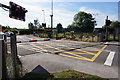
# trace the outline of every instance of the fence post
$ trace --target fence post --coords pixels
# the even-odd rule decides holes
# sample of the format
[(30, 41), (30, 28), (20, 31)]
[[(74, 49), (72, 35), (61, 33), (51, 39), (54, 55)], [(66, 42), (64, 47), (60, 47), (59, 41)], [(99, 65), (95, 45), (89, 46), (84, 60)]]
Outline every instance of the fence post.
[(11, 45), (11, 52), (13, 60), (13, 66), (14, 74), (14, 78), (18, 78), (18, 74), (17, 65), (17, 50), (16, 39), (16, 35), (14, 34), (15, 35), (11, 35), (10, 39)]
[[(2, 80), (6, 80), (8, 78), (7, 71), (6, 60), (6, 56), (5, 49), (6, 51), (4, 44), (5, 46), (5, 43), (3, 39), (0, 39), (0, 45), (1, 43), (0, 48), (0, 60), (1, 58), (0, 62), (1, 64), (0, 65), (1, 66), (0, 69), (1, 74), (0, 72), (0, 77), (2, 77), (2, 79), (0, 80), (4, 79)], [(2, 70), (1, 71), (1, 69), (2, 69)]]

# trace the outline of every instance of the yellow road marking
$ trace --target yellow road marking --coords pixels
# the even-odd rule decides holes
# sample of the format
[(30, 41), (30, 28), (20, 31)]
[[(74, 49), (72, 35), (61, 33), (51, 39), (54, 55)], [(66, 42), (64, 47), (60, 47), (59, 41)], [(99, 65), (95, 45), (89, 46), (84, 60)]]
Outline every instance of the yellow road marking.
[[(63, 53), (68, 53), (68, 55), (64, 54), (62, 54), (61, 53), (59, 55), (70, 57), (74, 58), (79, 59), (90, 61), (92, 61), (92, 62), (99, 56), (103, 49), (104, 50), (107, 46), (106, 44), (105, 46), (100, 49), (102, 50), (97, 50), (83, 49), (69, 48), (66, 49), (74, 49), (78, 51), (84, 52), (85, 53), (81, 53), (73, 52), (75, 53), (68, 52), (64, 50), (62, 50), (58, 48), (52, 47), (54, 46), (46, 45), (47, 44), (43, 45), (46, 46), (50, 48), (52, 48), (57, 50), (59, 51), (51, 51), (54, 52), (60, 52), (61, 50), (62, 53), (65, 52)], [(91, 58), (93, 59), (90, 59), (76, 54), (88, 54), (93, 55), (95, 56)], [(37, 48), (33, 48), (33, 49), (37, 50), (39, 49), (35, 49), (38, 48), (44, 50), (46, 49), (40, 48), (42, 47), (37, 46), (34, 44), (29, 44), (31, 45)], [(95, 51), (100, 51), (96, 54), (95, 54), (84, 50)], [(75, 56), (70, 56), (69, 54), (73, 55)], [(67, 46), (65, 45), (59, 45), (62, 46)], [(94, 48), (97, 49), (99, 48)], [(98, 45), (98, 44), (97, 43), (97, 45)], [(20, 46), (21, 46), (21, 45), (20, 44)], [(46, 50), (46, 51), (47, 51), (48, 50)]]
[[(28, 50), (36, 50), (37, 52), (40, 52), (40, 50), (47, 51), (47, 50), (44, 49), (39, 47), (32, 44), (29, 44), (29, 45), (17, 45), (28, 49)], [(32, 48), (32, 47), (30, 47), (29, 45), (32, 45), (33, 47), (36, 47), (36, 48)], [(29, 47), (29, 48), (28, 47)], [(30, 49), (29, 49), (30, 48)]]
[(82, 53), (74, 52), (76, 54), (80, 54), (91, 55), (87, 53)]
[[(29, 48), (31, 47), (28, 48), (28, 46), (23, 45), (25, 46), (21, 45), (18, 45), (22, 47), (27, 49), (27, 50), (31, 50), (34, 51), (35, 49), (36, 52), (40, 52), (40, 50), (36, 48)], [(26, 47), (27, 47), (27, 48), (26, 48)]]
[(87, 58), (87, 59), (82, 58), (73, 56), (62, 54), (58, 54), (60, 55), (73, 58), (84, 60), (91, 61), (91, 60)]
[(42, 48), (33, 44), (29, 44), (31, 45), (44, 51), (49, 51), (47, 50)]
[[(87, 58), (79, 55), (73, 54), (75, 53), (68, 52), (64, 50), (58, 49), (60, 48), (55, 48), (51, 46), (47, 45), (44, 46), (48, 46), (57, 50), (62, 51), (65, 53), (66, 53), (77, 56), (79, 58), (81, 58), (87, 60), (91, 60)], [(66, 56), (67, 56), (67, 55), (66, 54)]]
[(81, 49), (71, 48), (67, 48), (70, 49), (75, 49), (75, 50), (87, 53), (91, 55), (96, 55), (94, 53), (88, 52)]
[[(96, 54), (95, 55), (91, 60), (92, 61), (94, 61), (100, 54), (101, 53), (103, 52), (101, 51), (100, 51)], [(104, 50), (107, 46), (106, 44), (101, 50)]]
[(96, 49), (98, 50), (88, 49), (83, 49), (81, 50), (90, 51), (102, 51), (100, 50)]
[[(47, 45), (45, 45), (45, 46), (53, 48), (58, 50), (60, 51), (54, 51), (57, 52), (63, 51), (65, 53), (71, 54), (76, 56), (80, 58), (81, 56), (81, 60), (82, 59), (90, 61), (94, 61), (99, 55), (102, 51), (100, 51), (96, 54), (89, 52), (78, 49), (73, 48), (69, 48), (69, 49), (73, 49), (87, 53), (92, 55), (96, 55), (91, 59), (89, 59), (85, 57), (79, 55), (73, 54), (75, 53), (68, 52), (64, 50), (58, 49), (60, 48), (55, 48), (51, 46)], [(106, 44), (102, 49), (102, 50), (106, 48), (107, 46)], [(68, 56), (69, 55), (64, 55), (70, 57), (70, 55)], [(97, 48), (96, 47), (96, 49), (97, 49)], [(71, 55), (71, 57), (72, 57), (72, 56)]]
[(105, 45), (102, 49), (103, 50), (109, 45)]
[(88, 52), (81, 49), (77, 49), (75, 50), (83, 52), (93, 55), (96, 55), (94, 53)]

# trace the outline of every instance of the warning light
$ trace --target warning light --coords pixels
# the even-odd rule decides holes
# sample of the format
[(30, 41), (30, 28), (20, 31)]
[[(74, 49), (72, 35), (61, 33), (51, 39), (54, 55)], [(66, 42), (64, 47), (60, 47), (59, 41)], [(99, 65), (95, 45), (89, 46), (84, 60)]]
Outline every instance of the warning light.
[(10, 7), (9, 12), (9, 17), (12, 18), (19, 20), (25, 21), (25, 13), (28, 12), (26, 9), (18, 5), (17, 4), (10, 1), (9, 3)]

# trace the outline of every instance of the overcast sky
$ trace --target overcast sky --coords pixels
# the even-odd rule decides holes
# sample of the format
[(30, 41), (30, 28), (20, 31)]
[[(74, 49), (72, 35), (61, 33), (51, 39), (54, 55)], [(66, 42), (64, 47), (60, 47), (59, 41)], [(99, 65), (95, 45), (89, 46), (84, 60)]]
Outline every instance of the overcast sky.
[[(97, 22), (97, 26), (95, 27), (101, 27), (105, 24), (105, 20), (106, 16), (109, 16), (109, 19), (113, 21), (119, 20), (118, 19), (118, 4), (117, 0), (106, 0), (107, 2), (100, 0), (92, 0), (88, 2), (88, 0), (84, 0), (84, 3), (83, 0), (68, 0), (70, 1), (64, 0), (54, 0), (54, 5), (53, 16), (53, 20), (54, 26), (55, 28), (58, 23), (61, 23), (65, 29), (69, 24), (72, 24), (74, 15), (79, 12), (82, 11), (89, 13), (91, 13)], [(51, 5), (51, 0), (10, 0), (20, 5), (27, 9), (29, 11), (26, 14), (26, 20), (25, 22), (9, 18), (9, 13), (8, 11), (4, 11), (1, 7), (0, 10), (0, 24), (5, 26), (9, 25), (12, 28), (28, 28), (28, 23), (31, 22), (33, 23), (35, 19), (38, 19), (40, 23), (44, 22), (43, 15), (43, 11), (41, 10), (44, 10), (45, 14), (45, 21), (47, 24), (47, 26), (50, 25)], [(7, 5), (9, 5), (9, 0), (1, 0), (0, 3)], [(97, 1), (99, 2), (96, 2)]]

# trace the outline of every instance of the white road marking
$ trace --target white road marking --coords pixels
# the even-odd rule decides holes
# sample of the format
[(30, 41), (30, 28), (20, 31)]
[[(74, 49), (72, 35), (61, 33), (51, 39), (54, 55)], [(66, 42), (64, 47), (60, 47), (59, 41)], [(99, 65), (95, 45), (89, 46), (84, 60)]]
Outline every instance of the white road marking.
[(113, 52), (111, 51), (108, 56), (104, 64), (104, 65), (111, 66), (112, 64), (115, 53), (116, 52)]

